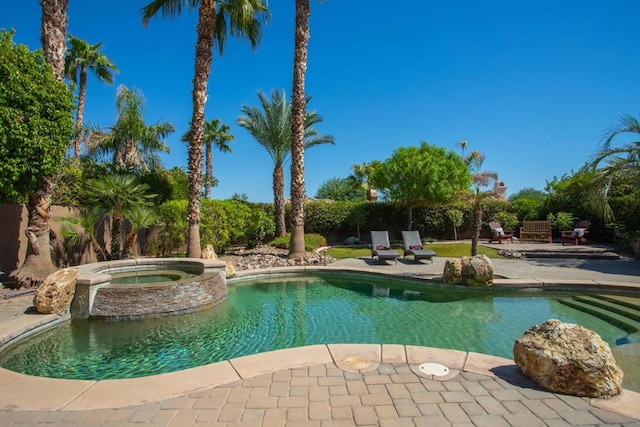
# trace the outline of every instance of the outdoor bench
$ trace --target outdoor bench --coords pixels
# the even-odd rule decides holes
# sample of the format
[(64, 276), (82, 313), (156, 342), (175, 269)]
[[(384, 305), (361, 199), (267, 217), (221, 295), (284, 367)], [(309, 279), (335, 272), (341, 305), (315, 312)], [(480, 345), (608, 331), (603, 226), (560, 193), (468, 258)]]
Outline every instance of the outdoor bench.
[(521, 228), (520, 229), (520, 242), (527, 240), (552, 242), (552, 230), (550, 221), (546, 220), (536, 220), (530, 221), (524, 220)]

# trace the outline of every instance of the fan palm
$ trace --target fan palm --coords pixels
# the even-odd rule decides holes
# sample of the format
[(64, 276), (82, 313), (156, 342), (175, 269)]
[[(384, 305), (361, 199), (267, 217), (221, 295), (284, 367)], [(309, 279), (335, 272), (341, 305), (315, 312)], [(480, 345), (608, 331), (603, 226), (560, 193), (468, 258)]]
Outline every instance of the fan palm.
[[(269, 155), (274, 162), (273, 179), (274, 205), (274, 212), (276, 227), (276, 237), (284, 236), (286, 232), (284, 192), (284, 173), (283, 166), (288, 161), (292, 148), (291, 122), (292, 118), (292, 105), (286, 100), (285, 91), (273, 90), (270, 100), (262, 91), (257, 93), (262, 110), (256, 107), (242, 106), (241, 111), (245, 114), (237, 119), (237, 124), (249, 131), (256, 141)], [(329, 135), (319, 135), (317, 131), (313, 126), (323, 120), (316, 111), (307, 112), (303, 125), (304, 130), (303, 139), (304, 148), (308, 148), (321, 144), (334, 144), (334, 138)], [(307, 94), (306, 101), (311, 100)]]
[(100, 81), (113, 85), (113, 74), (119, 70), (104, 54), (100, 53), (102, 43), (91, 45), (85, 41), (70, 35), (69, 40), (70, 47), (67, 52), (65, 60), (65, 76), (71, 81), (78, 84), (78, 101), (76, 119), (76, 136), (74, 146), (74, 154), (77, 159), (80, 155), (81, 142), (83, 125), (83, 115), (86, 97), (87, 75), (87, 70), (93, 71)]
[(98, 157), (112, 154), (112, 161), (114, 168), (122, 170), (151, 169), (159, 165), (160, 161), (157, 155), (158, 151), (168, 153), (169, 149), (163, 140), (175, 130), (174, 126), (168, 122), (147, 126), (144, 121), (143, 114), (144, 98), (139, 90), (129, 90), (125, 85), (120, 85), (117, 90), (116, 101), (117, 118), (116, 123), (109, 128), (108, 132), (96, 131), (89, 136), (88, 154)]
[(158, 222), (158, 217), (153, 207), (144, 205), (134, 204), (126, 210), (125, 215), (130, 225), (130, 229), (125, 240), (122, 252), (122, 258), (129, 258), (132, 250), (136, 242), (138, 234), (141, 230), (146, 229), (154, 225)]
[(195, 52), (195, 75), (193, 79), (193, 106), (192, 117), (190, 121), (193, 131), (190, 136), (188, 155), (189, 177), (189, 186), (187, 256), (200, 258), (201, 254), (200, 237), (200, 203), (204, 109), (208, 94), (207, 89), (213, 57), (213, 49), (216, 44), (221, 55), (228, 32), (232, 36), (246, 37), (255, 49), (261, 37), (261, 24), (268, 16), (268, 10), (265, 2), (260, 0), (154, 0), (142, 9), (142, 21), (145, 26), (159, 12), (165, 18), (174, 18), (180, 15), (183, 7), (191, 11), (198, 8), (198, 22), (196, 26), (197, 38)]
[(489, 186), (490, 182), (494, 181), (498, 179), (497, 173), (489, 171), (483, 171), (481, 170), (485, 155), (475, 150), (468, 155), (467, 162), (472, 174), (471, 179), (473, 188), (470, 197), (472, 205), (472, 223), (471, 256), (477, 255), (477, 249), (480, 232), (482, 227), (483, 203), (487, 200), (495, 198), (495, 193), (492, 191), (484, 191), (480, 188)]
[[(212, 168), (212, 144), (220, 151), (230, 153), (232, 150), (227, 142), (235, 140), (233, 135), (229, 133), (230, 127), (221, 123), (220, 119), (213, 119), (204, 123), (203, 136), (203, 142), (205, 146), (205, 165), (204, 194), (205, 198), (210, 198), (210, 189), (214, 184)], [(190, 138), (190, 131), (188, 131), (182, 136), (182, 141), (189, 142)]]
[(125, 217), (125, 213), (134, 206), (149, 206), (154, 195), (147, 194), (148, 185), (139, 183), (133, 175), (110, 174), (99, 178), (92, 179), (87, 181), (84, 194), (87, 205), (96, 205), (101, 207), (103, 214), (111, 216), (111, 241), (109, 259), (120, 259), (122, 255), (121, 233), (122, 227), (122, 223)]
[[(618, 146), (612, 145), (619, 135), (628, 133), (636, 135), (640, 134), (640, 122), (634, 117), (630, 115), (624, 115), (620, 120), (619, 125), (613, 127), (608, 131), (600, 148), (594, 155), (589, 167), (595, 173), (589, 196), (589, 201), (593, 211), (609, 221), (614, 220), (614, 214), (608, 202), (608, 196), (613, 180), (623, 177), (630, 182), (640, 182), (640, 141), (628, 142)], [(599, 168), (601, 164), (605, 165)]]

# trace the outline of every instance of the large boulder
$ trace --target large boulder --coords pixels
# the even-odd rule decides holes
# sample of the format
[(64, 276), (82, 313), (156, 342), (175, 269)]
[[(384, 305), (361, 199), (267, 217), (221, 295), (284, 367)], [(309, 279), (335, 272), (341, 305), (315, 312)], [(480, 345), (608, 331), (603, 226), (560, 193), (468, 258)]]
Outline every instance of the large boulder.
[(461, 283), (462, 279), (462, 265), (461, 260), (456, 258), (457, 259), (448, 259), (445, 263), (442, 280), (444, 284), (454, 284)]
[(36, 291), (33, 302), (34, 306), (39, 313), (48, 314), (54, 313), (60, 316), (64, 315), (68, 312), (70, 305), (75, 293), (76, 283), (78, 276), (78, 271), (74, 269), (66, 268), (57, 271), (48, 276)]
[(462, 267), (461, 265), (462, 282), (467, 285), (474, 286), (483, 286), (487, 287), (493, 285), (493, 266), (490, 259), (484, 255), (478, 255), (471, 257), (463, 257), (461, 261)]
[(544, 388), (556, 392), (585, 397), (604, 398), (615, 396), (621, 392), (623, 373), (616, 363), (608, 344), (602, 340), (598, 334), (579, 325), (564, 323), (559, 320), (553, 319), (539, 325), (533, 326), (516, 340), (513, 349), (515, 363), (525, 375)]
[(202, 259), (206, 259), (217, 260), (218, 258), (216, 253), (212, 245), (211, 244), (207, 244), (205, 248), (206, 249), (202, 251), (201, 257)]

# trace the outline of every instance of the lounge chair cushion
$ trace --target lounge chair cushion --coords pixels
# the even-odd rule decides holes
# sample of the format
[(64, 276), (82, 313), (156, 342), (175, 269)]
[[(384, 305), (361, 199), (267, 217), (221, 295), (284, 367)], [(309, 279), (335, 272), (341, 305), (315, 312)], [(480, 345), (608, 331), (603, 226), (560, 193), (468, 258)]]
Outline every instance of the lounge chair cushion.
[(377, 245), (379, 246), (376, 246), (376, 250), (390, 250), (390, 246), (381, 245)]
[(410, 245), (409, 248), (411, 250), (420, 250), (424, 249), (423, 246), (424, 245)]
[(504, 236), (505, 234), (502, 228), (501, 227), (497, 227), (492, 229), (492, 233), (494, 237), (500, 236)]

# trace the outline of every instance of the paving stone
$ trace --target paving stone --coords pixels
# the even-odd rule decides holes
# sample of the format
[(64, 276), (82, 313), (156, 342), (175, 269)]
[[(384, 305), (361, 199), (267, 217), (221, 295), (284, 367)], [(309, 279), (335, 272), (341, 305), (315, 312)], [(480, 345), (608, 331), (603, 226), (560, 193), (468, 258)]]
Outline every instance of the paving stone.
[(488, 390), (494, 390), (503, 389), (503, 387), (493, 378), (489, 378), (491, 379), (481, 380), (480, 382), (483, 387)]
[(282, 382), (275, 382), (270, 386), (268, 394), (271, 396), (277, 397), (288, 396), (289, 394), (290, 387), (288, 383)]
[(379, 375), (384, 375), (388, 376), (392, 375), (397, 374), (396, 370), (393, 366), (386, 364), (381, 364), (378, 369), (377, 371)]
[(378, 406), (374, 406), (374, 409), (378, 418), (394, 418), (398, 417), (398, 413), (393, 405), (376, 405)]
[(327, 402), (311, 402), (309, 405), (309, 420), (331, 420), (331, 408)]
[(363, 406), (358, 407), (354, 407), (352, 408), (354, 420), (356, 425), (361, 426), (374, 425), (378, 425), (378, 419), (375, 411), (373, 407)]
[(562, 411), (563, 411), (567, 412), (572, 410), (572, 408), (564, 402), (561, 400), (557, 398), (550, 398), (546, 399), (543, 399), (543, 402), (548, 405), (551, 409), (557, 412)]
[(310, 386), (292, 386), (289, 391), (289, 395), (292, 396), (308, 396)]
[(329, 377), (340, 377), (344, 378), (344, 371), (338, 368), (334, 365), (332, 366), (327, 366), (326, 369), (326, 376)]
[(458, 404), (450, 403), (441, 403), (443, 404), (438, 404), (439, 408), (443, 414), (447, 419), (453, 423), (467, 423), (471, 420)]
[[(284, 425), (287, 427), (321, 427), (321, 422), (317, 421), (312, 421), (308, 420), (306, 421), (298, 421), (288, 422)], [(229, 427), (233, 427), (230, 425), (226, 426)]]
[(312, 377), (322, 377), (326, 376), (327, 369), (325, 365), (312, 365), (314, 366), (309, 366), (309, 376)]
[(227, 400), (228, 403), (239, 403), (244, 402), (248, 399), (249, 393), (249, 389), (247, 388), (236, 388), (230, 391), (232, 392), (228, 395)]
[(385, 394), (367, 394), (360, 396), (360, 400), (362, 405), (367, 406), (390, 405), (394, 404), (391, 398), (388, 394), (384, 393)]
[(437, 381), (423, 378), (420, 379), (422, 383), (428, 391), (432, 392), (436, 392), (447, 391), (447, 390), (441, 381)]
[(272, 382), (287, 382), (290, 380), (291, 376), (291, 371), (289, 370), (281, 370), (283, 371), (278, 371), (273, 373), (272, 378)]
[(304, 407), (306, 408), (292, 408), (287, 410), (287, 421), (289, 422), (293, 422), (308, 421), (309, 419), (308, 412), (308, 408)]
[(170, 409), (172, 410), (158, 410), (155, 414), (150, 420), (149, 424), (153, 425), (164, 426), (168, 426), (171, 422), (175, 416), (178, 410)]
[(332, 396), (347, 395), (348, 391), (346, 385), (337, 385), (335, 386), (329, 386), (328, 391), (329, 391), (329, 395)]
[[(478, 427), (510, 427), (509, 423), (503, 418), (499, 415), (483, 414), (485, 415), (475, 415), (469, 416), (474, 425)], [(519, 427), (525, 427), (518, 424), (515, 424)]]
[(331, 412), (331, 416), (333, 420), (338, 420), (347, 419), (352, 420), (353, 416), (351, 407), (346, 406), (340, 407), (333, 407), (332, 405)]
[(472, 372), (464, 371), (463, 370), (460, 374), (461, 377), (468, 381), (477, 381), (486, 380), (488, 376)]
[(480, 382), (478, 381), (467, 381), (463, 383), (462, 384), (463, 388), (469, 393), (475, 396), (489, 395), (490, 394), (488, 390), (484, 388)]
[(607, 424), (620, 424), (624, 423), (637, 422), (640, 426), (640, 420), (634, 420), (625, 416), (608, 411), (593, 407), (589, 411), (595, 416), (602, 421)]
[(506, 402), (502, 402), (502, 405), (511, 413), (531, 413), (531, 411), (520, 401), (508, 401)]
[(452, 425), (442, 414), (437, 416), (428, 416), (414, 417), (413, 421), (416, 427), (448, 427)]
[(420, 382), (420, 379), (416, 375), (412, 373), (407, 373), (409, 374), (401, 374), (391, 375), (390, 377), (392, 382), (395, 383), (405, 384), (406, 383), (415, 383)]
[(535, 400), (523, 400), (521, 403), (533, 413), (537, 416), (542, 419), (556, 419), (560, 417), (557, 412), (552, 409), (542, 400), (537, 399)]
[(269, 387), (259, 386), (261, 387), (253, 387), (250, 389), (249, 396), (250, 398), (259, 397), (267, 397), (269, 394)]
[(301, 367), (299, 368), (295, 368), (290, 370), (292, 379), (294, 377), (308, 377), (308, 367)]
[(334, 407), (349, 406), (353, 406), (360, 405), (360, 400), (359, 396), (340, 395), (342, 396), (330, 396), (329, 401), (330, 406)]
[(460, 382), (456, 381), (442, 381), (442, 384), (447, 391), (464, 391), (465, 389), (463, 385)]
[(290, 381), (290, 385), (293, 387), (294, 386), (313, 386), (318, 385), (318, 379), (314, 377), (292, 377)]
[(446, 402), (452, 403), (471, 402), (476, 401), (472, 395), (465, 391), (450, 391), (446, 392), (439, 393)]
[(263, 419), (262, 424), (263, 427), (281, 427), (285, 425), (286, 421), (286, 409), (276, 408), (278, 409), (269, 409), (265, 410)]
[(388, 384), (392, 383), (391, 377), (388, 375), (378, 375), (374, 376), (364, 376), (363, 379), (364, 383), (368, 385), (383, 384)]
[(259, 376), (245, 379), (244, 384), (245, 387), (266, 387), (270, 385), (272, 381), (272, 374), (264, 374)]
[(591, 424), (599, 424), (602, 422), (598, 418), (591, 413), (585, 410), (571, 410), (569, 411), (558, 411), (558, 415), (570, 424), (580, 426)]
[(299, 396), (292, 397), (278, 397), (278, 408), (293, 408), (308, 407), (308, 398)]
[(481, 405), (488, 414), (496, 415), (500, 415), (509, 413), (507, 409), (497, 400), (492, 396), (478, 396), (475, 400)]
[(361, 373), (349, 372), (345, 372), (344, 375), (345, 380), (350, 380), (352, 381), (357, 380), (361, 380), (363, 379), (363, 375)]
[(415, 425), (412, 420), (413, 419), (407, 418), (387, 418), (383, 419), (380, 419), (380, 427), (415, 427)]
[(368, 385), (367, 387), (370, 395), (371, 394), (388, 394), (387, 387), (383, 384), (377, 384), (373, 385)]
[(308, 392), (308, 397), (310, 402), (323, 401), (328, 401), (329, 397), (329, 388), (320, 386), (310, 386)]
[(366, 385), (364, 381), (351, 381), (347, 380), (346, 385), (347, 391), (349, 395), (363, 395), (368, 393), (368, 390)]
[(66, 414), (63, 419), (63, 422), (68, 423), (78, 423), (83, 422), (90, 413), (90, 411), (70, 411), (66, 412), (65, 410)]
[(212, 423), (216, 421), (217, 421), (219, 415), (221, 410), (211, 409), (205, 409), (207, 410), (202, 410), (198, 411), (198, 413), (196, 417), (196, 422), (199, 423)]
[(224, 406), (225, 402), (217, 398), (213, 398), (202, 398), (196, 399), (192, 406), (193, 409), (215, 409), (220, 408)]
[(262, 397), (260, 398), (249, 398), (245, 403), (244, 407), (250, 409), (263, 409), (276, 408), (278, 405), (278, 397)]
[(318, 385), (323, 386), (329, 386), (344, 385), (346, 381), (345, 381), (344, 377), (340, 376), (341, 377), (333, 377), (321, 378), (323, 377), (318, 378)]
[(410, 393), (420, 393), (425, 392), (427, 391), (424, 385), (419, 381), (418, 382), (405, 384), (405, 386)]
[(387, 384), (386, 387), (387, 390), (389, 395), (393, 398), (409, 398), (410, 394), (406, 388), (403, 384)]
[(196, 400), (195, 398), (188, 398), (183, 397), (179, 398), (175, 398), (166, 400), (162, 402), (161, 409), (189, 409), (192, 407)]
[[(135, 409), (127, 408), (122, 409), (114, 409), (109, 417), (107, 418), (106, 423), (118, 423), (127, 421), (135, 413)], [(45, 417), (41, 418), (41, 422), (50, 422), (52, 421), (47, 421)]]
[(399, 416), (402, 417), (412, 417), (422, 415), (416, 404), (412, 399), (408, 398), (394, 398), (393, 403)]
[(219, 415), (218, 416), (218, 421), (226, 422), (230, 422), (239, 421), (241, 418), (243, 410), (243, 405), (239, 403), (228, 403), (222, 407)]
[(215, 399), (219, 399), (225, 402), (232, 389), (230, 388), (225, 387), (222, 387), (218, 388), (212, 388), (209, 394), (209, 397)]
[[(99, 409), (97, 410), (93, 410), (84, 420), (85, 423), (90, 424), (100, 424), (105, 422), (113, 413), (113, 409)], [(37, 422), (42, 417), (43, 413), (29, 412), (29, 415), (25, 417), (26, 419), (21, 419), (20, 422)], [(152, 418), (156, 411), (138, 410), (141, 414), (142, 419), (146, 420), (150, 420)], [(25, 420), (32, 417), (34, 420)]]
[(419, 404), (418, 407), (422, 415), (429, 417), (436, 417), (441, 416), (443, 415), (438, 404), (434, 403), (427, 403), (423, 404)]
[(511, 425), (521, 427), (544, 427), (546, 426), (545, 422), (535, 415), (530, 413), (514, 413), (510, 414), (503, 415), (504, 419)]
[(518, 401), (526, 398), (521, 394), (520, 394), (518, 390), (508, 390), (504, 389), (502, 390), (491, 390), (489, 391), (492, 396), (498, 400), (503, 402), (506, 401)]
[(564, 395), (560, 394), (555, 394), (556, 397), (564, 402), (572, 408), (578, 410), (588, 410), (592, 408), (589, 402), (589, 399), (575, 396)]
[(564, 420), (560, 418), (558, 419), (551, 419), (545, 420), (546, 425), (549, 427), (572, 427), (571, 425)]
[[(147, 409), (139, 408), (128, 420), (129, 422), (136, 423), (149, 423), (153, 417), (157, 413), (157, 409)], [(93, 413), (83, 420), (83, 423), (88, 424), (94, 424), (103, 422), (105, 420), (99, 420), (95, 418)]]
[(187, 409), (178, 409), (176, 413), (169, 426), (173, 427), (177, 427), (190, 426), (196, 423), (197, 418), (199, 414), (199, 410)]
[[(351, 420), (326, 420), (321, 421), (321, 427), (353, 427), (353, 421)], [(298, 427), (296, 426), (291, 426), (294, 427)]]
[(530, 388), (523, 388), (518, 391), (529, 400), (534, 399), (545, 399), (550, 397), (552, 395), (548, 392), (543, 390), (534, 389)]
[(483, 407), (474, 401), (475, 402), (465, 402), (460, 404), (460, 405), (463, 410), (468, 416), (477, 415), (483, 415), (487, 414)]

